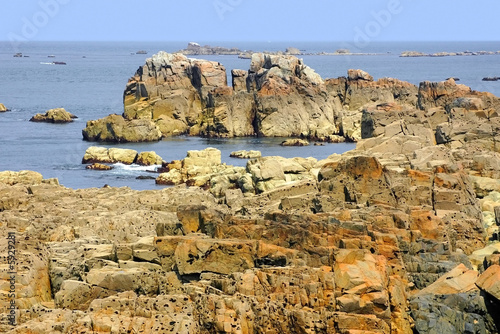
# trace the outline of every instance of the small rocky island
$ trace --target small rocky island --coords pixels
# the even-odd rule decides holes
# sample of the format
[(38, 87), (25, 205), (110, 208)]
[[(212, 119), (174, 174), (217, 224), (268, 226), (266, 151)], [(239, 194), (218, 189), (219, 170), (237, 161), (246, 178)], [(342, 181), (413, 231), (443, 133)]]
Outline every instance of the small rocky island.
[(500, 55), (500, 51), (473, 51), (451, 52), (445, 52), (429, 53), (425, 53), (417, 51), (405, 51), (400, 54), (400, 57), (437, 57), (460, 56), (469, 56), (492, 55)]
[(63, 108), (57, 108), (46, 111), (44, 115), (40, 113), (33, 116), (30, 120), (32, 122), (36, 122), (59, 123), (67, 123), (72, 122), (78, 117), (68, 112)]
[[(243, 168), (221, 164), (221, 152), (213, 148), (187, 152), (185, 159), (162, 163), (164, 171), (156, 182), (173, 186), (158, 190), (136, 191), (127, 188), (69, 189), (33, 171), (0, 172), (0, 231), (6, 236), (13, 232), (17, 240), (16, 327), (0, 321), (0, 331), (16, 333), (259, 333), (498, 333), (500, 328), (500, 151), (497, 144), (500, 131), (500, 99), (491, 93), (475, 91), (450, 79), (439, 82), (423, 82), (418, 86), (389, 77), (376, 80), (363, 70), (350, 70), (345, 78), (323, 79), (296, 57), (254, 54), (250, 69), (232, 71), (233, 87), (227, 86), (225, 68), (217, 62), (190, 59), (178, 54), (159, 53), (146, 61), (128, 82), (124, 95), (125, 113), (89, 122), (83, 134), (89, 140), (120, 141), (146, 140), (184, 133), (209, 136), (284, 135), (314, 139), (337, 135), (358, 142), (355, 150), (318, 160), (312, 158), (254, 157)], [(117, 161), (138, 162), (139, 152), (92, 147), (85, 153), (84, 163)], [(8, 256), (8, 238), (0, 239), (1, 254)], [(5, 292), (10, 280), (5, 274), (0, 279)], [(0, 304), (7, 311), (8, 299), (1, 299)], [(161, 160), (149, 154), (156, 163)]]
[(6, 112), (11, 110), (7, 108), (7, 106), (6, 108), (4, 104), (0, 103), (0, 112)]

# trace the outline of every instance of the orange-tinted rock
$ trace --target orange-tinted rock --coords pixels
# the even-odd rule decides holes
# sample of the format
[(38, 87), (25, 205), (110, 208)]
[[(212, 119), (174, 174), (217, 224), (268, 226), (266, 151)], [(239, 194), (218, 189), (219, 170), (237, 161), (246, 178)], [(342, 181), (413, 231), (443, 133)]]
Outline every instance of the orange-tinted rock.
[(492, 265), (483, 273), (479, 277), (476, 282), (477, 286), (498, 300), (500, 300), (500, 265)]

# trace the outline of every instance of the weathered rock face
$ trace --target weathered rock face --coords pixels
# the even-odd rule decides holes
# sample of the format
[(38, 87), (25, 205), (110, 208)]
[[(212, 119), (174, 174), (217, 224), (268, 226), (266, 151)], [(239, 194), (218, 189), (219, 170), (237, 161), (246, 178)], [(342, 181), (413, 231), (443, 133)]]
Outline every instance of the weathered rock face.
[(327, 89), (329, 93), (336, 102), (338, 111), (338, 120), (340, 131), (345, 137), (353, 141), (357, 141), (363, 138), (361, 131), (361, 120), (362, 114), (360, 111), (368, 107), (380, 105), (400, 105), (404, 108), (408, 108), (415, 107), (417, 100), (417, 87), (407, 82), (391, 78), (383, 78), (376, 81), (366, 72), (359, 70), (348, 70), (348, 78), (330, 79), (326, 81)]
[(68, 112), (63, 108), (55, 108), (57, 109), (52, 109), (48, 110), (45, 114), (37, 114), (30, 119), (31, 122), (38, 122), (59, 123), (64, 123), (73, 122), (73, 120), (78, 117)]
[[(226, 70), (220, 63), (186, 58), (185, 55), (160, 52), (147, 60), (146, 64), (139, 69), (134, 77), (130, 79), (124, 94), (124, 103), (125, 107), (124, 118), (129, 119), (162, 119), (161, 125), (163, 136), (185, 133), (191, 127), (199, 123), (202, 111), (209, 102), (209, 94), (214, 88), (227, 87)], [(165, 125), (170, 123), (170, 129)]]
[(326, 87), (322, 78), (299, 59), (293, 56), (273, 56), (262, 54), (253, 54), (247, 84), (252, 92), (256, 93), (256, 104), (255, 108), (257, 112), (255, 121), (258, 134), (265, 136), (297, 136), (301, 135), (319, 137), (332, 134), (337, 132), (334, 121), (335, 111), (326, 91)]
[(84, 139), (90, 141), (115, 142), (133, 142), (156, 141), (161, 140), (162, 134), (159, 128), (152, 120), (144, 119), (139, 119), (127, 120), (118, 115), (110, 115), (100, 120), (87, 122), (87, 127), (82, 132)]

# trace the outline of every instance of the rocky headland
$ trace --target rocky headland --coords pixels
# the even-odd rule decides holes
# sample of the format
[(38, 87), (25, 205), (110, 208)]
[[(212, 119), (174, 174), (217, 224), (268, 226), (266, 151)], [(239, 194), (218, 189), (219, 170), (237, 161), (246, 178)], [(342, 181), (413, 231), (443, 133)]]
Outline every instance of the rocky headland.
[[(295, 58), (256, 55), (250, 72), (236, 72), (234, 88), (228, 89), (219, 63), (190, 60), (180, 55), (155, 55), (129, 83), (125, 95), (125, 121), (172, 122), (192, 133), (242, 134), (258, 132), (269, 136), (272, 132), (321, 136), (338, 132), (358, 139), (357, 149), (322, 160), (300, 158), (262, 157), (249, 160), (245, 168), (221, 164), (221, 152), (213, 148), (188, 152), (185, 159), (164, 164), (167, 170), (156, 181), (174, 186), (160, 190), (134, 191), (127, 188), (69, 189), (34, 172), (0, 172), (0, 231), (16, 233), (16, 327), (8, 325), (8, 298), (2, 298), (2, 331), (16, 333), (392, 333), (498, 333), (500, 324), (500, 241), (500, 150), (497, 143), (500, 126), (500, 99), (489, 93), (475, 91), (450, 79), (442, 82), (423, 82), (418, 87), (392, 78), (375, 81), (367, 72), (353, 70), (344, 78), (323, 80)], [(86, 162), (109, 160), (116, 152), (89, 150)], [(9, 288), (8, 267), (4, 266), (0, 282), (5, 296)], [(138, 152), (117, 152), (130, 161), (138, 160)], [(1, 238), (0, 251), (7, 258), (8, 238)], [(253, 126), (248, 128), (241, 111), (246, 109)], [(242, 103), (251, 95), (251, 106)]]

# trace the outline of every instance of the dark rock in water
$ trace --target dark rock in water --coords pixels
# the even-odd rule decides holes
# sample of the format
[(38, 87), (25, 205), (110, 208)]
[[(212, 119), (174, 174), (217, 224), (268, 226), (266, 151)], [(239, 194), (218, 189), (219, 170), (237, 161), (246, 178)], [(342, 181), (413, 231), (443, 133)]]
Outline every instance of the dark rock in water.
[(481, 80), (484, 81), (500, 81), (500, 77), (485, 77)]
[(23, 57), (23, 54), (21, 53), (17, 53), (13, 55), (13, 57), (17, 57), (18, 58)]
[(455, 81), (460, 81), (460, 79), (456, 77), (450, 77), (445, 80), (453, 79)]
[(73, 122), (74, 119), (78, 118), (78, 117), (68, 112), (63, 108), (54, 108), (56, 109), (52, 109), (48, 110), (45, 114), (37, 114), (30, 119), (31, 122), (38, 122), (59, 123), (66, 123)]
[(143, 50), (140, 50), (135, 53), (137, 54), (147, 54), (147, 51)]
[(155, 180), (156, 178), (152, 176), (148, 176), (140, 175), (142, 176), (137, 176), (136, 179), (141, 180)]

